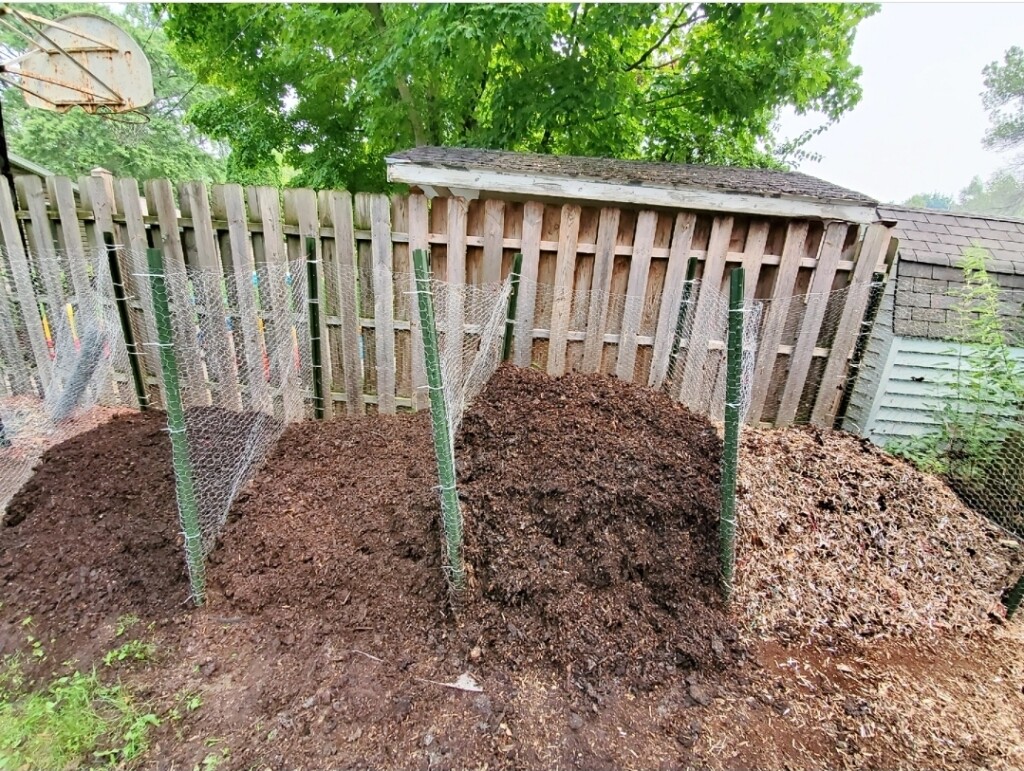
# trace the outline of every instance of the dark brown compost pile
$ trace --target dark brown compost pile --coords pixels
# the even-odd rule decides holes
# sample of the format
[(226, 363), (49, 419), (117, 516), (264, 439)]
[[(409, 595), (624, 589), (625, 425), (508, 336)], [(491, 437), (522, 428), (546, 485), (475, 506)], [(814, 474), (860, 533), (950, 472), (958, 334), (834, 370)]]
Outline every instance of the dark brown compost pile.
[(467, 534), (467, 555), (479, 604), (465, 615), (478, 624), (479, 639), (513, 667), (549, 660), (589, 692), (605, 677), (625, 678), (629, 684), (645, 689), (659, 682), (677, 668), (710, 667), (727, 659), (732, 632), (717, 594), (716, 530), (719, 507), (720, 441), (711, 423), (661, 394), (602, 376), (570, 375), (555, 380), (537, 371), (502, 367), (464, 417), (457, 448)]

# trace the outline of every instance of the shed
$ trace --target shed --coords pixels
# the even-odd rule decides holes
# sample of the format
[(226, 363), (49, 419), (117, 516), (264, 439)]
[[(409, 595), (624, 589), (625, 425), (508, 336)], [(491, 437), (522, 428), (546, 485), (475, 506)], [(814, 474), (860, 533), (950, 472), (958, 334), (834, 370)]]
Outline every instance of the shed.
[[(665, 384), (689, 264), (701, 282), (694, 323), (705, 323), (735, 266), (745, 267), (747, 300), (765, 300), (772, 319), (763, 324), (748, 421), (783, 425), (801, 421), (831, 426), (846, 383), (848, 364), (866, 307), (868, 283), (875, 272), (886, 267), (890, 225), (881, 221), (871, 197), (798, 172), (521, 153), (464, 148), (420, 147), (388, 156), (388, 180), (407, 184), (430, 200), (430, 232), (424, 239), (448, 281), (475, 283), (504, 276), (514, 251), (524, 252), (524, 279), (554, 290), (547, 300), (521, 294), (519, 320), (532, 331), (516, 355), (517, 363), (542, 367), (555, 376), (566, 371), (600, 371), (652, 386)], [(694, 345), (678, 383), (670, 384), (686, 404), (699, 389), (714, 389), (716, 375), (706, 365), (722, 360), (723, 330)], [(826, 304), (805, 302), (811, 294), (833, 298)]]
[[(957, 343), (956, 290), (963, 287), (962, 257), (964, 249), (974, 245), (984, 248), (992, 255), (985, 265), (989, 274), (1000, 287), (1000, 314), (1005, 328), (1019, 338), (1024, 332), (1024, 220), (880, 205), (879, 215), (897, 222), (892, 234), (897, 241), (896, 260), (871, 334), (843, 426), (883, 445), (892, 438), (920, 435), (931, 430), (961, 361), (961, 348)], [(1024, 361), (1024, 348), (1017, 348), (1014, 352)]]

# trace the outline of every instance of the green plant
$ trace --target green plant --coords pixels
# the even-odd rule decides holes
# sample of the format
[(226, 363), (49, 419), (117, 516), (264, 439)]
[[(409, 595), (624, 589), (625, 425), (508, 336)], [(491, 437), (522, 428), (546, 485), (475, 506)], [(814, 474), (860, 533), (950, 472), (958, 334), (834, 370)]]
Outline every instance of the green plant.
[(159, 719), (136, 704), (129, 691), (120, 685), (107, 685), (101, 682), (95, 671), (88, 673), (76, 672), (58, 677), (40, 690), (25, 690), (26, 681), (18, 661), (8, 656), (0, 679), (0, 769), (60, 769), (81, 767), (84, 763), (94, 768), (97, 761), (103, 766), (113, 767), (137, 759), (146, 749), (149, 728), (159, 724)]
[(109, 667), (117, 663), (133, 661), (146, 661), (151, 660), (156, 650), (155, 644), (136, 639), (129, 641), (117, 648), (106, 653), (103, 658), (104, 665)]
[(962, 266), (964, 279), (962, 288), (950, 292), (959, 300), (954, 308), (957, 323), (958, 367), (949, 394), (940, 405), (938, 430), (924, 436), (889, 443), (887, 449), (906, 458), (924, 470), (946, 475), (956, 487), (974, 489), (984, 485), (998, 461), (1008, 438), (1017, 430), (1024, 413), (1024, 365), (1013, 357), (1011, 336), (1000, 314), (1000, 287), (985, 270), (987, 253), (984, 249), (973, 247), (965, 250)]
[(126, 614), (119, 618), (115, 627), (115, 637), (121, 637), (134, 627), (140, 623), (140, 619), (135, 614)]

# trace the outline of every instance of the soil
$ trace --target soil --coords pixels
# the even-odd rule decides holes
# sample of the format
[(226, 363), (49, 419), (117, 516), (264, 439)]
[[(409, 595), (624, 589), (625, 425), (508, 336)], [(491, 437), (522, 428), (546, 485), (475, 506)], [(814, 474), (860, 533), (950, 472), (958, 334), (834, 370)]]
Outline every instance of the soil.
[[(427, 415), (365, 417), (289, 426), (260, 474), (240, 495), (209, 566), (210, 601), (198, 611), (183, 604), (187, 593), (163, 422), (150, 415), (119, 419), (60, 447), (45, 458), (19, 501), (22, 524), (0, 529), (0, 560), (4, 560), (4, 654), (26, 633), (20, 621), (32, 613), (32, 633), (61, 647), (53, 663), (72, 656), (84, 662), (114, 644), (117, 616), (132, 612), (144, 621), (132, 632), (157, 642), (157, 660), (112, 672), (133, 686), (163, 721), (141, 766), (154, 769), (485, 768), (623, 768), (1020, 767), (1024, 761), (1024, 647), (1019, 623), (965, 639), (949, 628), (926, 647), (882, 641), (876, 647), (844, 650), (752, 639), (745, 654), (731, 645), (732, 624), (714, 595), (713, 506), (718, 441), (705, 422), (645, 391), (593, 376), (550, 381), (538, 373), (501, 370), (463, 422), (461, 475), (472, 576), (465, 597), (453, 606), (442, 581), (435, 469)], [(72, 603), (67, 575), (96, 576)], [(781, 605), (798, 578), (782, 577)], [(483, 690), (465, 691), (467, 674)]]

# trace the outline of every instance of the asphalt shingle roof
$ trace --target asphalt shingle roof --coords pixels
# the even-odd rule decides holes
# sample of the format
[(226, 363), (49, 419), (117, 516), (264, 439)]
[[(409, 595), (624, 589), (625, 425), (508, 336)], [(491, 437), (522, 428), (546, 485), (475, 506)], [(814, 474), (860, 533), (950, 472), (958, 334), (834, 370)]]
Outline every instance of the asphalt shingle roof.
[(570, 156), (558, 156), (462, 148), (420, 147), (390, 155), (387, 162), (407, 162), (427, 166), (464, 170), (482, 170), (520, 174), (537, 174), (627, 185), (643, 185), (671, 188), (689, 188), (776, 198), (799, 198), (834, 203), (874, 206), (878, 202), (865, 195), (802, 173), (721, 166), (708, 166)]
[(994, 272), (1024, 275), (1024, 221), (953, 212), (945, 212), (893, 206), (878, 206), (878, 213), (883, 220), (897, 221), (893, 234), (899, 241), (900, 260), (956, 267), (964, 249), (973, 245), (985, 248), (992, 257), (987, 263), (987, 269)]

